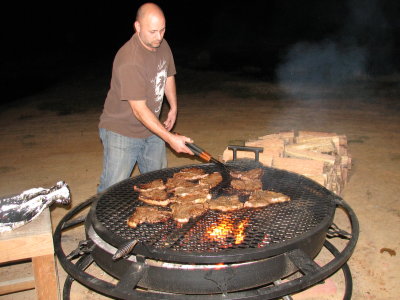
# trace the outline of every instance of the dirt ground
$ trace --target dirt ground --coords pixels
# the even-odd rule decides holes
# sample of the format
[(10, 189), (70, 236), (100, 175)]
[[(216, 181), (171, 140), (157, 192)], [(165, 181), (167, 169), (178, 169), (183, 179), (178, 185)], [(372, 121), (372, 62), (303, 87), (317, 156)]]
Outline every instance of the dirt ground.
[[(192, 138), (199, 145), (215, 156), (221, 155), (227, 144), (239, 144), (263, 135), (290, 130), (303, 130), (333, 132), (347, 136), (353, 161), (350, 177), (342, 196), (356, 213), (360, 223), (360, 237), (356, 248), (348, 263), (353, 274), (353, 299), (398, 299), (400, 235), (399, 221), (400, 217), (400, 77), (393, 76), (389, 78), (364, 79), (340, 89), (324, 87), (307, 87), (302, 91), (309, 93), (298, 98), (287, 96), (269, 98), (268, 95), (282, 95), (280, 88), (274, 84), (259, 81), (235, 80), (225, 81), (220, 90), (179, 94), (179, 115), (175, 130)], [(0, 183), (2, 196), (16, 194), (33, 187), (50, 187), (60, 180), (66, 181), (70, 188), (74, 207), (95, 194), (101, 170), (102, 148), (98, 136), (97, 127), (101, 106), (81, 112), (68, 113), (39, 109), (40, 103), (49, 102), (61, 107), (74, 98), (97, 97), (102, 101), (104, 94), (104, 81), (99, 81), (94, 77), (83, 74), (81, 78), (65, 81), (53, 87), (24, 99), (24, 103), (0, 111)], [(340, 277), (337, 281), (332, 278), (327, 281), (328, 288), (319, 295), (298, 295), (297, 299), (330, 299), (341, 299), (343, 294)], [(74, 283), (71, 299), (108, 299)], [(0, 277), (9, 278), (31, 272), (29, 266), (23, 265), (0, 268)], [(193, 164), (201, 161), (168, 151), (169, 167)], [(52, 206), (51, 213), (54, 228), (70, 208)], [(34, 290), (0, 296), (0, 299), (34, 299)], [(231, 92), (239, 90), (253, 91), (247, 98)], [(78, 233), (71, 232), (69, 238), (76, 244), (81, 238)], [(65, 279), (65, 271), (58, 265), (61, 288)], [(209, 79), (214, 80), (211, 73)]]

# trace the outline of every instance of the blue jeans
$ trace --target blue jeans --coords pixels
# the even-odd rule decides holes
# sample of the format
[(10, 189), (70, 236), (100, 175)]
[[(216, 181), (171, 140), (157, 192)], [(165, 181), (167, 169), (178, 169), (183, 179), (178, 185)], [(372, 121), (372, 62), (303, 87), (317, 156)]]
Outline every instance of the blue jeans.
[(165, 143), (162, 139), (155, 135), (153, 135), (147, 138), (130, 138), (102, 128), (99, 129), (99, 134), (102, 141), (104, 150), (103, 157), (103, 169), (99, 186), (97, 191), (101, 192), (116, 183), (130, 177), (136, 163), (137, 161), (140, 173), (144, 173), (168, 167), (167, 166)]

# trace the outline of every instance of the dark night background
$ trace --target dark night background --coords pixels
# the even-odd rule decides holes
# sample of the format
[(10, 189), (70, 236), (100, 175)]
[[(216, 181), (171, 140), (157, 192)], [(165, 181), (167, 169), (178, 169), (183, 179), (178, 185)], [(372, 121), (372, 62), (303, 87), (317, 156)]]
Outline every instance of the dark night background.
[[(171, 1), (153, 1), (163, 8), (167, 21), (167, 31), (165, 37), (173, 50), (179, 75), (180, 68), (189, 68), (193, 70), (218, 70), (269, 81), (312, 80), (339, 82), (352, 76), (393, 74), (399, 71), (400, 38), (399, 1), (390, 0), (278, 1)], [(44, 89), (70, 76), (76, 76), (82, 68), (88, 71), (93, 65), (98, 67), (92, 72), (103, 72), (102, 76), (109, 76), (113, 57), (119, 47), (129, 39), (133, 32), (133, 23), (137, 9), (143, 1), (90, 2), (86, 1), (55, 1), (48, 3), (30, 1), (25, 3), (17, 2), (3, 8), (2, 27), (3, 54), (1, 60), (2, 103), (7, 103)]]

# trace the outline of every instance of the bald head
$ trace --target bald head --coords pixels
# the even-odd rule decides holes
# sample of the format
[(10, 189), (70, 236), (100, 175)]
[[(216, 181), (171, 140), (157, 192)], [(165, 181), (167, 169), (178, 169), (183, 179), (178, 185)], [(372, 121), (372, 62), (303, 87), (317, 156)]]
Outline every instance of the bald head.
[(135, 23), (134, 24), (135, 29), (139, 36), (139, 38), (142, 43), (144, 47), (151, 51), (155, 51), (161, 44), (165, 31), (165, 18), (163, 12), (160, 7), (153, 3), (145, 3), (138, 9)]
[(163, 12), (159, 6), (153, 3), (146, 3), (139, 7), (139, 8), (137, 12), (136, 19), (136, 21), (142, 22), (147, 18), (156, 17), (160, 18), (164, 18), (164, 16)]

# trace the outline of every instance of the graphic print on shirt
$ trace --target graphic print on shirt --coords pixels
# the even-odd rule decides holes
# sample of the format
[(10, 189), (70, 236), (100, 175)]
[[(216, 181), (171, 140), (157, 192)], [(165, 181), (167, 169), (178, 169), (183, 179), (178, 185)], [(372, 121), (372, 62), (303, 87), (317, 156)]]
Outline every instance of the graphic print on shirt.
[(154, 87), (155, 95), (155, 100), (157, 104), (154, 112), (157, 113), (161, 110), (161, 108), (163, 100), (165, 85), (167, 77), (167, 64), (165, 60), (162, 60), (158, 65), (157, 72), (156, 76), (152, 81)]

